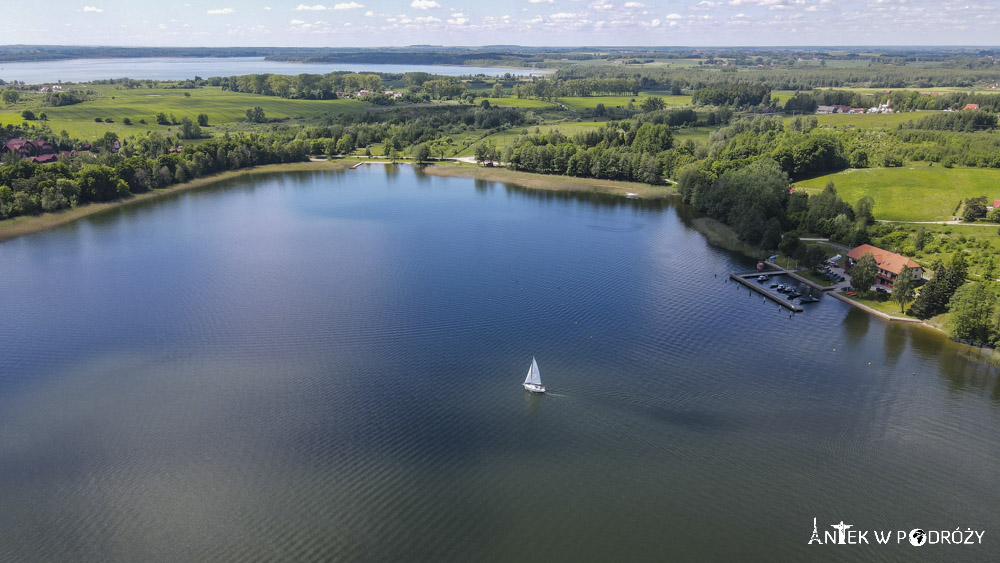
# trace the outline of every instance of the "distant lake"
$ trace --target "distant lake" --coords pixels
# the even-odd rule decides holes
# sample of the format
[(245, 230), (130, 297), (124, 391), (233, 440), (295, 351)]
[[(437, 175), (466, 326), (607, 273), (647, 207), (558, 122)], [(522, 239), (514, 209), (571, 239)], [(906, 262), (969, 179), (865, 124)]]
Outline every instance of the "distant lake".
[[(104, 212), (62, 227), (0, 243), (0, 561), (436, 561), (515, 562), (751, 561), (999, 561), (1000, 380), (996, 369), (967, 355), (968, 350), (923, 327), (888, 323), (826, 296), (796, 316), (725, 278), (754, 264), (712, 245), (692, 225), (692, 208), (671, 202), (531, 191), (495, 183), (423, 175), (409, 166), (374, 165), (343, 172), (310, 171), (234, 178), (211, 187)], [(858, 530), (986, 530), (982, 545), (874, 545), (808, 545), (815, 517), (821, 535), (841, 520)], [(534, 355), (549, 394), (535, 397), (520, 387)]]
[(509, 73), (518, 76), (549, 74), (547, 70), (440, 65), (364, 64), (330, 63), (299, 63), (279, 61), (269, 61), (260, 57), (198, 58), (172, 57), (150, 58), (79, 59), (29, 62), (0, 63), (0, 79), (9, 82), (16, 80), (32, 84), (56, 82), (83, 82), (103, 79), (120, 78), (167, 80), (201, 77), (224, 76), (266, 73), (292, 75), (303, 73), (322, 74), (337, 71), (398, 73), (413, 72), (423, 72), (451, 76), (483, 74), (493, 76)]

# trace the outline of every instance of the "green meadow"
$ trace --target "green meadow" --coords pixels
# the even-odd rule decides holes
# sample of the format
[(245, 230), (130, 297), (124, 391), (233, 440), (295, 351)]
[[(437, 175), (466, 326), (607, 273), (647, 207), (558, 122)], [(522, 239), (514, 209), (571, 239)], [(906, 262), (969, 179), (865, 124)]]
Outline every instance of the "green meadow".
[[(162, 112), (168, 116), (172, 114), (179, 120), (185, 116), (195, 120), (198, 114), (207, 113), (210, 126), (235, 121), (245, 116), (246, 109), (261, 106), (268, 118), (312, 120), (370, 107), (367, 103), (356, 100), (296, 100), (224, 91), (217, 87), (206, 87), (193, 89), (143, 88), (128, 90), (110, 86), (92, 86), (97, 93), (96, 99), (68, 106), (54, 107), (42, 106), (37, 95), (0, 113), (0, 124), (22, 124), (21, 111), (29, 108), (37, 114), (44, 112), (48, 117), (48, 125), (54, 132), (67, 131), (71, 137), (94, 139), (111, 130), (123, 136), (152, 130), (165, 133), (176, 131), (176, 126), (156, 125), (155, 115)], [(96, 122), (95, 118), (112, 119), (113, 123)], [(124, 118), (130, 118), (132, 125), (123, 124)], [(138, 123), (143, 118), (146, 124)]]
[(691, 95), (664, 95), (654, 92), (641, 92), (636, 96), (605, 96), (583, 97), (561, 97), (556, 100), (573, 110), (595, 109), (598, 104), (604, 104), (605, 108), (626, 107), (632, 99), (637, 107), (644, 98), (654, 96), (662, 98), (668, 107), (682, 107), (691, 105)]
[(550, 108), (554, 106), (553, 102), (537, 99), (523, 99), (506, 97), (502, 98), (491, 98), (477, 99), (477, 103), (481, 103), (482, 99), (488, 101), (491, 105), (524, 108)]
[(832, 181), (841, 197), (852, 204), (865, 195), (871, 196), (874, 201), (874, 214), (877, 219), (897, 221), (945, 221), (954, 219), (957, 208), (964, 199), (985, 195), (989, 200), (1000, 199), (1000, 169), (948, 168), (937, 166), (914, 165), (902, 168), (853, 169), (798, 182), (795, 186), (811, 193), (821, 190), (828, 181)]
[(587, 122), (566, 122), (526, 127), (519, 127), (486, 136), (480, 140), (478, 136), (469, 136), (463, 139), (455, 139), (459, 144), (464, 141), (473, 143), (458, 152), (454, 156), (474, 156), (474, 148), (478, 143), (490, 141), (494, 142), (498, 148), (503, 148), (510, 144), (518, 137), (525, 134), (534, 134), (538, 133), (545, 134), (557, 130), (563, 134), (571, 137), (575, 134), (596, 129), (603, 125), (603, 122), (591, 121)]
[[(832, 114), (802, 114), (805, 116), (816, 117), (820, 126), (837, 127), (878, 128), (893, 128), (904, 122), (916, 120), (940, 112), (934, 111), (915, 111), (886, 114), (844, 114), (840, 113)], [(786, 117), (785, 122), (791, 121), (795, 117)]]

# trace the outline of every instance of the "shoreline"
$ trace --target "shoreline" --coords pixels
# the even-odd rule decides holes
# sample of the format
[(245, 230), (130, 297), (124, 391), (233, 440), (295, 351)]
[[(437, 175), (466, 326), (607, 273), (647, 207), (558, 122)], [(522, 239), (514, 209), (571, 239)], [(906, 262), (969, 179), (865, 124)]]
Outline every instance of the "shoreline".
[(345, 170), (353, 161), (309, 161), (298, 163), (273, 164), (222, 172), (210, 176), (206, 176), (181, 184), (177, 184), (115, 201), (88, 204), (74, 208), (31, 216), (21, 216), (0, 222), (0, 242), (39, 232), (67, 224), (82, 218), (142, 202), (161, 198), (207, 186), (217, 182), (237, 177), (286, 171), (307, 170)]
[(629, 193), (634, 193), (645, 199), (667, 199), (678, 195), (672, 185), (660, 186), (622, 181), (543, 174), (515, 171), (500, 167), (485, 167), (476, 165), (446, 164), (436, 163), (422, 167), (423, 174), (445, 177), (468, 177), (481, 180), (512, 183), (528, 188), (546, 191), (569, 191), (598, 193), (625, 197)]
[[(353, 169), (365, 164), (416, 164), (412, 162), (396, 162), (350, 158), (331, 160), (311, 159), (305, 162), (266, 165), (224, 172), (116, 201), (89, 204), (81, 207), (35, 216), (20, 217), (0, 222), (0, 242), (64, 225), (82, 218), (145, 201), (153, 200), (204, 187), (236, 177), (290, 171), (330, 170), (339, 171)], [(620, 181), (550, 175), (458, 164), (433, 164), (420, 167), (423, 173), (443, 177), (463, 177), (496, 182), (516, 184), (529, 190), (594, 193), (625, 197), (629, 193), (635, 193), (646, 199), (671, 199), (678, 195), (673, 186), (660, 186)], [(699, 217), (689, 225), (705, 236), (708, 242), (757, 260), (753, 253), (762, 252), (739, 241), (729, 226), (707, 217)], [(947, 337), (947, 331), (926, 321), (889, 315), (854, 301), (836, 291), (823, 291), (834, 298), (886, 321), (921, 326)], [(819, 289), (819, 285), (792, 273), (792, 277)]]

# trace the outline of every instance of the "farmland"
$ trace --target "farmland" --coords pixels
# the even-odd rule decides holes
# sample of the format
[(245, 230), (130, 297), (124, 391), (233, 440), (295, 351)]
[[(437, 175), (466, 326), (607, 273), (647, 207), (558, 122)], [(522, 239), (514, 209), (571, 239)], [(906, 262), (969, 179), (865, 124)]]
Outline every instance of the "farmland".
[(856, 202), (866, 194), (874, 199), (874, 214), (877, 219), (899, 221), (944, 221), (953, 219), (961, 201), (965, 199), (985, 195), (990, 199), (1000, 199), (1000, 170), (971, 168), (948, 168), (937, 166), (916, 165), (905, 168), (852, 169), (799, 182), (795, 185), (811, 193), (821, 190), (828, 181), (832, 181), (841, 197), (848, 202)]
[[(263, 108), (267, 118), (314, 120), (368, 107), (367, 103), (357, 100), (299, 100), (224, 91), (216, 87), (205, 87), (193, 89), (147, 88), (127, 90), (109, 86), (91, 86), (96, 93), (95, 99), (72, 105), (57, 107), (43, 107), (36, 95), (0, 112), (0, 124), (22, 124), (21, 111), (25, 109), (46, 113), (49, 127), (56, 132), (64, 130), (72, 137), (94, 140), (108, 130), (123, 136), (149, 131), (174, 132), (177, 127), (156, 124), (155, 115), (162, 112), (168, 116), (172, 114), (178, 119), (188, 117), (194, 120), (199, 113), (207, 114), (209, 125), (217, 125), (243, 118), (247, 109), (259, 106)], [(124, 118), (130, 118), (132, 125), (124, 125)], [(102, 122), (111, 117), (112, 123)]]

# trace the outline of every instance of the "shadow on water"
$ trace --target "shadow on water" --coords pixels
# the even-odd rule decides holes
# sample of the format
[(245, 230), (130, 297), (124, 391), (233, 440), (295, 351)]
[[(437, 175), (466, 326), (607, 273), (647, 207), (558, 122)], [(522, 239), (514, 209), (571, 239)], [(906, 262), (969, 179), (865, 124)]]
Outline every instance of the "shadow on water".
[(907, 326), (903, 326), (901, 323), (893, 322), (886, 326), (884, 342), (886, 353), (886, 363), (891, 366), (895, 366), (906, 348), (911, 333)]
[(843, 322), (845, 332), (849, 341), (853, 344), (857, 345), (863, 342), (869, 331), (872, 320), (870, 314), (854, 307), (849, 307)]

